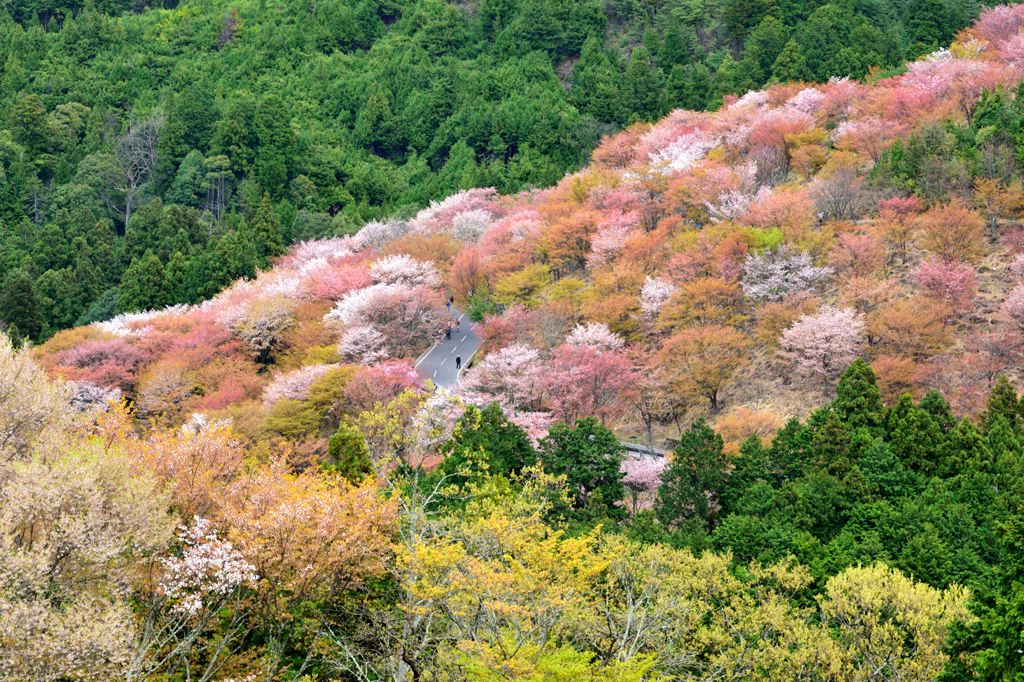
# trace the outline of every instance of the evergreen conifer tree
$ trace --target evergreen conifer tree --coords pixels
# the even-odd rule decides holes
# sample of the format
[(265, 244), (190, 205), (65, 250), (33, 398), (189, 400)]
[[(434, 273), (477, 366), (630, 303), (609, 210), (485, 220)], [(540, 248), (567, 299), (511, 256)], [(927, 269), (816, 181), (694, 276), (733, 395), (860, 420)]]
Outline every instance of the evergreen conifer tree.
[(152, 251), (148, 249), (141, 260), (134, 258), (122, 279), (116, 312), (121, 313), (161, 309), (172, 303), (172, 298), (164, 267)]
[(688, 50), (677, 18), (672, 14), (664, 33), (664, 39), (658, 57), (658, 64), (663, 71), (670, 71), (676, 66), (681, 66), (686, 63)]
[(796, 41), (790, 39), (779, 54), (772, 67), (770, 83), (782, 83), (811, 80), (812, 76), (808, 67), (806, 60), (802, 54)]
[(31, 276), (24, 269), (20, 268), (8, 274), (3, 283), (3, 289), (0, 293), (0, 315), (7, 324), (16, 326), (20, 334), (30, 339), (38, 339), (43, 327), (44, 322), (36, 296)]
[(257, 256), (257, 264), (261, 267), (267, 267), (271, 258), (281, 255), (284, 251), (280, 228), (280, 223), (274, 212), (269, 194), (264, 194), (256, 213), (255, 217), (249, 226), (249, 232), (252, 237)]
[(655, 512), (661, 523), (671, 528), (677, 528), (690, 519), (695, 519), (701, 523), (709, 526), (713, 524), (713, 505), (708, 495), (717, 496), (727, 481), (728, 458), (723, 451), (723, 441), (720, 435), (715, 433), (702, 418), (696, 422), (685, 432), (674, 450), (674, 456), (662, 475)]
[(843, 373), (837, 385), (836, 396), (832, 403), (832, 408), (851, 430), (866, 428), (875, 436), (882, 435), (886, 417), (874, 371), (863, 359), (857, 358)]
[(986, 408), (982, 414), (982, 422), (987, 429), (989, 424), (999, 415), (1006, 420), (1007, 425), (1015, 432), (1019, 432), (1020, 428), (1019, 409), (1019, 399), (1015, 389), (1005, 375), (1000, 375), (991, 390), (986, 404)]
[(539, 442), (539, 459), (546, 472), (556, 475), (565, 475), (573, 510), (580, 513), (598, 503), (606, 507), (610, 516), (621, 517), (625, 511), (615, 504), (625, 496), (620, 467), (622, 461), (621, 446), (615, 434), (592, 418), (580, 419), (573, 428), (561, 422), (552, 426), (547, 437)]

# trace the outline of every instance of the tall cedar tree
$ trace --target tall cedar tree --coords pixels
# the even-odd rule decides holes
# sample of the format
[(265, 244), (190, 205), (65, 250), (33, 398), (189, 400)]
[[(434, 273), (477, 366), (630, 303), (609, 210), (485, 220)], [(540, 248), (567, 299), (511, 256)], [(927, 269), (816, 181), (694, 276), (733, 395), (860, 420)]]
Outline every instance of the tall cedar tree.
[(172, 303), (172, 292), (163, 266), (152, 251), (147, 251), (141, 260), (134, 258), (122, 279), (117, 307), (117, 312), (122, 313), (160, 309)]
[(538, 443), (539, 459), (545, 471), (555, 475), (565, 475), (573, 511), (581, 512), (587, 508), (605, 507), (607, 516), (618, 517), (624, 516), (625, 510), (615, 504), (624, 498), (623, 475), (619, 468), (623, 459), (622, 447), (614, 433), (591, 417), (577, 420), (575, 427), (560, 422), (551, 427), (549, 434)]
[(655, 514), (661, 523), (671, 528), (677, 528), (690, 519), (696, 519), (702, 523), (711, 526), (718, 511), (718, 495), (726, 482), (729, 463), (728, 457), (724, 454), (722, 437), (713, 431), (704, 420), (700, 419), (688, 428), (674, 450), (673, 458), (662, 474)]

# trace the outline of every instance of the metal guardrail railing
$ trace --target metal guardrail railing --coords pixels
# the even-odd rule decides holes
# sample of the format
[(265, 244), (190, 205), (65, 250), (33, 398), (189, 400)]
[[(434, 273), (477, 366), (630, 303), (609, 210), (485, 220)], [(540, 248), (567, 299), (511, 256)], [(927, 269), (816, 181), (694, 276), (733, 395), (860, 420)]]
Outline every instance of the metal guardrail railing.
[(666, 451), (655, 448), (653, 449), (647, 446), (624, 441), (619, 441), (625, 451), (634, 457), (645, 458), (664, 458), (666, 455)]

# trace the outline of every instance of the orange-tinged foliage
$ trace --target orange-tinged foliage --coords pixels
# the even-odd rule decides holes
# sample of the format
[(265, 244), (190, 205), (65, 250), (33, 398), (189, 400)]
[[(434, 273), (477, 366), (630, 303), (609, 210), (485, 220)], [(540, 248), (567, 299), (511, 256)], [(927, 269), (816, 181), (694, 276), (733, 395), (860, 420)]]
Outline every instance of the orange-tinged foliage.
[(921, 232), (920, 246), (947, 261), (958, 260), (974, 263), (984, 254), (984, 223), (979, 215), (958, 199), (954, 199), (948, 203), (933, 207), (921, 215), (916, 222)]
[(768, 444), (773, 436), (784, 424), (784, 420), (772, 412), (757, 410), (744, 406), (740, 406), (721, 416), (715, 421), (714, 428), (723, 439), (726, 452), (733, 455), (738, 454), (740, 446), (744, 440), (753, 435), (757, 436), (764, 445)]
[(303, 595), (319, 589), (326, 589), (337, 582), (351, 584), (382, 572), (384, 559), (391, 548), (391, 535), (396, 519), (396, 503), (382, 500), (377, 492), (377, 481), (372, 477), (356, 488), (343, 479), (312, 472), (296, 475), (288, 473), (283, 464), (278, 462), (244, 474), (228, 489), (220, 515), (231, 528), (231, 539), (258, 570), (262, 589), (273, 591), (284, 589), (295, 595)]
[(718, 277), (704, 277), (684, 284), (663, 307), (659, 319), (659, 325), (666, 329), (673, 330), (696, 325), (738, 325), (746, 319), (741, 313), (742, 291), (735, 282), (730, 282)]
[(902, 356), (885, 355), (875, 358), (872, 365), (883, 402), (887, 406), (895, 404), (903, 394), (910, 394), (916, 398), (918, 393), (917, 386), (922, 377), (921, 367), (912, 359)]
[(917, 297), (900, 301), (889, 307), (880, 310), (873, 316), (868, 318), (868, 334), (876, 339), (875, 346), (879, 353), (909, 357), (920, 361), (942, 352), (948, 348), (951, 343), (951, 329), (946, 323), (951, 314), (949, 308), (928, 298)]
[(668, 383), (677, 393), (694, 398), (703, 397), (709, 399), (712, 411), (718, 411), (718, 393), (736, 370), (749, 362), (748, 350), (751, 343), (744, 335), (730, 327), (708, 325), (703, 327), (680, 331), (665, 341), (659, 353), (659, 364), (665, 368)]

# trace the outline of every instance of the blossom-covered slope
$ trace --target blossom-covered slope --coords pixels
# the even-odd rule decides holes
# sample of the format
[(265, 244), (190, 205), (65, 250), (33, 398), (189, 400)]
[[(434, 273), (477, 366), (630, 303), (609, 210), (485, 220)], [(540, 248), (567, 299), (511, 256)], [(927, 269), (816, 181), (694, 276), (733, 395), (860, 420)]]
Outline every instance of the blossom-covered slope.
[(324, 425), (418, 384), (412, 361), (447, 322), (443, 301), (451, 295), (481, 321), (487, 351), (464, 376), (462, 392), (479, 402), (496, 400), (536, 435), (548, 422), (594, 415), (652, 441), (699, 413), (710, 413), (728, 442), (771, 432), (791, 415), (804, 413), (828, 397), (840, 372), (857, 356), (872, 362), (887, 400), (930, 387), (942, 388), (958, 410), (973, 411), (999, 373), (1014, 375), (1024, 351), (1023, 231), (1016, 219), (1024, 204), (1017, 166), (1023, 108), (1014, 97), (1024, 70), (1024, 7), (992, 8), (949, 49), (908, 65), (903, 75), (865, 83), (838, 79), (823, 85), (785, 84), (729, 100), (714, 114), (677, 110), (655, 125), (638, 124), (600, 144), (589, 166), (548, 189), (501, 198), (492, 190), (466, 190), (422, 211), (411, 220), (368, 223), (355, 237), (301, 244), (253, 281), (240, 282), (204, 305), (129, 316), (59, 334), (38, 351), (49, 371), (75, 381), (83, 400), (103, 399), (116, 389), (133, 399), (139, 417), (182, 422), (194, 411), (234, 417), (240, 431), (254, 439), (279, 439), (321, 450)]

